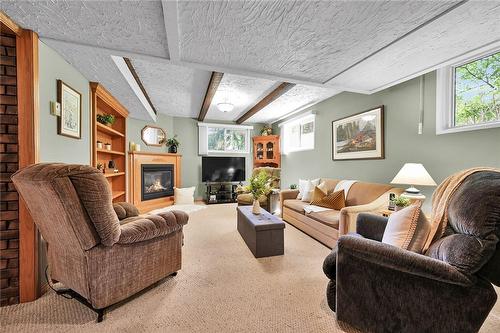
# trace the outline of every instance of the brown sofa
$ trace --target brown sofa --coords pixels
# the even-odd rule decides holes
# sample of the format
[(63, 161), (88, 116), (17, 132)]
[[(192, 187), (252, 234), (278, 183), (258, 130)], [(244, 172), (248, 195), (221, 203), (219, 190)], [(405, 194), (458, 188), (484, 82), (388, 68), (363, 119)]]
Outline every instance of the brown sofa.
[[(403, 189), (394, 188), (390, 185), (362, 182), (356, 182), (351, 187), (346, 198), (346, 207), (339, 211), (335, 210), (320, 212), (304, 213), (304, 207), (310, 203), (296, 199), (299, 192), (298, 190), (282, 190), (280, 194), (280, 200), (282, 216), (283, 220), (293, 225), (307, 234), (331, 248), (335, 246), (338, 238), (342, 235), (356, 231), (356, 218), (359, 212), (376, 212), (382, 209), (386, 209), (389, 201), (389, 194), (394, 193), (397, 195), (403, 193)], [(321, 179), (327, 184), (327, 190), (333, 190), (340, 180), (334, 179)]]
[(26, 204), (33, 219), (47, 243), (47, 259), (52, 279), (60, 282), (81, 298), (83, 303), (90, 306), (99, 313), (98, 322), (102, 317), (104, 308), (125, 299), (165, 277), (178, 271), (181, 267), (182, 230), (188, 219), (187, 213), (175, 211), (154, 215), (135, 216), (137, 211), (129, 205), (113, 208), (112, 195), (108, 182), (100, 171), (88, 166), (60, 164), (37, 164), (22, 169), (12, 176), (13, 183)]

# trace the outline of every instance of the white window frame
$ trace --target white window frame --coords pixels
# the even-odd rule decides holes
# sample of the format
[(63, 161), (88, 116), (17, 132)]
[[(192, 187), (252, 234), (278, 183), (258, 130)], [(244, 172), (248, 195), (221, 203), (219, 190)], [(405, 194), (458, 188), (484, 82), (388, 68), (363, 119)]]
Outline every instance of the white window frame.
[[(253, 126), (241, 125), (224, 124), (210, 123), (198, 123), (199, 133), (199, 155), (207, 155), (205, 156), (224, 154), (250, 154), (250, 147), (251, 133), (253, 130)], [(218, 128), (244, 130), (246, 131), (245, 142), (245, 149), (241, 151), (228, 151), (208, 150), (208, 128)]]
[[(315, 149), (315, 140), (316, 130), (315, 115), (312, 111), (293, 118), (285, 121), (277, 125), (280, 127), (282, 153), (286, 155), (287, 154), (294, 152), (306, 151)], [(313, 123), (313, 142), (312, 147), (299, 147), (291, 148), (287, 146), (287, 142), (286, 127), (294, 125), (298, 123), (308, 123), (312, 121)], [(299, 130), (302, 131), (302, 126)]]
[(436, 133), (437, 135), (470, 131), (483, 129), (500, 127), (500, 121), (491, 122), (479, 124), (459, 126), (454, 126), (455, 106), (455, 75), (454, 77), (455, 68), (491, 55), (500, 51), (499, 44), (494, 47), (483, 48), (455, 59), (450, 63), (443, 67), (437, 70), (436, 87)]

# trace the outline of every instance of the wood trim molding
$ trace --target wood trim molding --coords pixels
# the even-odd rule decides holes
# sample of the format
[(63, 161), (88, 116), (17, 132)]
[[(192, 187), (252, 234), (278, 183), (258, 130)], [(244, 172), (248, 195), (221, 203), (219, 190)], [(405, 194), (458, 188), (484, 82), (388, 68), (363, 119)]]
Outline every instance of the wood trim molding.
[(129, 58), (123, 57), (124, 61), (135, 80), (145, 97), (155, 114), (159, 114), (158, 113), (153, 104), (146, 90), (135, 69), (132, 64), (131, 60)]
[(247, 120), (261, 110), (285, 93), (295, 86), (293, 83), (283, 82), (275, 89), (256, 104), (237, 120), (235, 123), (240, 124)]
[(200, 110), (198, 121), (203, 121), (205, 118), (214, 96), (223, 77), (224, 73), (216, 72), (212, 72), (212, 73), (202, 106)]
[[(21, 30), (16, 39), (18, 115), (19, 168), (39, 162), (39, 79), (38, 36), (35, 32), (28, 30)], [(39, 295), (38, 270), (38, 232), (23, 200), (19, 199), (19, 258), (19, 292), (20, 302), (27, 302), (35, 300)]]
[(96, 82), (90, 82), (90, 86), (92, 91), (93, 92), (104, 102), (107, 104), (116, 111), (120, 113), (123, 117), (128, 117), (129, 112), (128, 112), (126, 108), (111, 95), (100, 83)]
[(0, 12), (0, 22), (13, 32), (15, 34), (18, 36), (21, 36), (23, 29), (12, 20), (5, 12), (1, 11)]

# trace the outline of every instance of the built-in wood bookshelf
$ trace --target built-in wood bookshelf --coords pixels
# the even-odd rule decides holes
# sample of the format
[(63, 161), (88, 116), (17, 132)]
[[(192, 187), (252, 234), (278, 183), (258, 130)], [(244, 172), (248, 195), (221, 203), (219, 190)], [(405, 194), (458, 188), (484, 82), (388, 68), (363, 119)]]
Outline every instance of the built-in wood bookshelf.
[[(92, 156), (92, 164), (95, 168), (99, 162), (105, 166), (105, 176), (108, 181), (111, 188), (114, 202), (127, 201), (126, 194), (127, 193), (126, 184), (127, 175), (126, 170), (126, 121), (128, 116), (128, 112), (101, 84), (92, 81), (90, 84), (91, 95), (92, 125), (92, 140), (91, 144)], [(115, 116), (115, 122), (111, 125), (107, 126), (97, 122), (97, 114), (110, 114)], [(116, 173), (107, 167), (111, 159), (115, 162), (116, 167), (119, 171)], [(97, 141), (103, 142), (103, 149), (97, 147)], [(107, 143), (111, 144), (111, 150), (107, 150), (104, 146)]]

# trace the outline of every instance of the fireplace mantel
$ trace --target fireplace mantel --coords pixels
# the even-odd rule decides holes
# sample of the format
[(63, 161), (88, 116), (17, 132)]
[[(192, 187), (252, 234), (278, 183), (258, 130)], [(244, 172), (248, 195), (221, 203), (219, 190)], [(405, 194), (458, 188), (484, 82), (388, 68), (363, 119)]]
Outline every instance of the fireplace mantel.
[(173, 196), (143, 201), (141, 197), (142, 180), (141, 171), (141, 164), (172, 164), (174, 167), (174, 187), (181, 187), (181, 159), (182, 155), (178, 154), (146, 152), (134, 152), (129, 152), (129, 195), (128, 197), (131, 203), (137, 207), (141, 213), (144, 213), (154, 209), (161, 208), (173, 204)]

